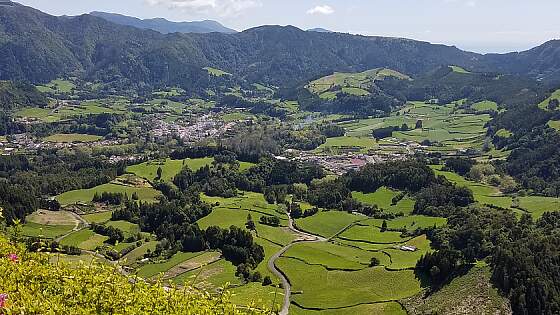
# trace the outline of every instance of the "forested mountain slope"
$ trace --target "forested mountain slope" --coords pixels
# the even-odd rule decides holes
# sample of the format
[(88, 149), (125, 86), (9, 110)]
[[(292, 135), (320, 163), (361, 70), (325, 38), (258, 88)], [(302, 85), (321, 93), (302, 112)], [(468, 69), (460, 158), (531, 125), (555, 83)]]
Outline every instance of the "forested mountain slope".
[(225, 33), (236, 33), (236, 31), (226, 27), (215, 21), (210, 20), (187, 22), (174, 22), (162, 18), (146, 19), (142, 19), (118, 14), (94, 11), (89, 14), (96, 16), (117, 24), (131, 26), (142, 29), (149, 29), (157, 31), (164, 34), (173, 33), (210, 33), (214, 32)]
[(35, 82), (47, 81), (56, 77), (71, 74), (81, 74), (90, 79), (114, 80), (123, 79), (136, 84), (175, 84), (187, 87), (197, 84), (204, 76), (203, 67), (212, 66), (246, 79), (279, 85), (286, 85), (307, 80), (337, 71), (362, 71), (373, 68), (386, 67), (414, 76), (424, 73), (442, 65), (457, 65), (473, 70), (509, 72), (553, 79), (556, 75), (556, 41), (530, 51), (518, 54), (485, 56), (460, 50), (452, 47), (405, 39), (359, 36), (337, 33), (306, 32), (294, 27), (263, 26), (235, 34), (162, 34), (152, 31), (117, 25), (90, 15), (85, 15), (71, 18), (51, 16), (31, 8), (16, 4), (11, 6), (0, 6), (0, 53), (4, 56), (0, 62), (0, 79), (23, 79)]

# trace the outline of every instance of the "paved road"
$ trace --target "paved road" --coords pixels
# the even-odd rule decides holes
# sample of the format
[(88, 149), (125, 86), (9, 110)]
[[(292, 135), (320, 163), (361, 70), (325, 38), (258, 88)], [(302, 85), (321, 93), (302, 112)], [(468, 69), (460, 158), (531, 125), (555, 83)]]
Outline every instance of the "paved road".
[(282, 308), (279, 314), (282, 315), (287, 315), (289, 311), (291, 292), (291, 286), (288, 279), (276, 265), (276, 261), (293, 246), (296, 244), (301, 243), (326, 242), (328, 239), (323, 237), (307, 233), (299, 230), (293, 225), (293, 220), (288, 213), (289, 222), (288, 226), (290, 230), (300, 237), (286, 246), (272, 256), (268, 262), (268, 267), (271, 272), (279, 278), (281, 282), (284, 289), (284, 299)]

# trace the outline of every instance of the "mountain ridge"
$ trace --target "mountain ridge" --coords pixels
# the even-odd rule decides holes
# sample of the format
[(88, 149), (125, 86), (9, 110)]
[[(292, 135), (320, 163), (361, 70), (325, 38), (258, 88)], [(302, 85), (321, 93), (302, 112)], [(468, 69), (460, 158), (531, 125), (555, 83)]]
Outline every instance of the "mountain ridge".
[(176, 33), (164, 34), (154, 31), (119, 25), (91, 15), (83, 15), (71, 18), (54, 17), (35, 9), (17, 4), (13, 6), (0, 7), (0, 34), (4, 39), (0, 44), (0, 53), (7, 57), (0, 60), (0, 79), (13, 79), (44, 83), (57, 77), (78, 74), (88, 79), (109, 81), (122, 80), (132, 84), (153, 84), (178, 85), (185, 87), (204, 85), (208, 75), (202, 68), (210, 66), (221, 69), (252, 82), (260, 82), (280, 86), (291, 85), (336, 71), (354, 72), (383, 67), (390, 68), (415, 77), (443, 65), (456, 65), (472, 71), (508, 73), (527, 76), (544, 81), (560, 82), (560, 66), (557, 62), (560, 50), (560, 41), (552, 41), (528, 51), (518, 53), (485, 55), (464, 51), (455, 47), (407, 39), (332, 33), (307, 32), (292, 26), (259, 26), (235, 34), (212, 33)]
[(103, 12), (98, 11), (94, 11), (89, 14), (106, 20), (113, 23), (121, 25), (131, 26), (142, 29), (150, 29), (164, 34), (175, 33), (210, 33), (214, 32), (230, 34), (231, 33), (236, 33), (237, 31), (224, 26), (220, 23), (212, 20), (176, 22), (161, 18), (142, 19), (130, 16), (120, 14)]

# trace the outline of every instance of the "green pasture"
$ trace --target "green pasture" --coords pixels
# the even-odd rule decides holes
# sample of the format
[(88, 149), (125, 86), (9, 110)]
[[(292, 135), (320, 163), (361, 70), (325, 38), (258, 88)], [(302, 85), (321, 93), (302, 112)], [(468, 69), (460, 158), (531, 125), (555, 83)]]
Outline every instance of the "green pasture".
[(360, 270), (368, 267), (372, 257), (377, 257), (380, 261), (381, 265), (389, 265), (390, 263), (388, 256), (380, 252), (370, 252), (347, 246), (340, 245), (329, 242), (321, 242), (319, 243), (300, 243), (295, 245), (286, 252), (283, 256), (300, 260), (310, 265), (319, 265), (329, 269)]
[(342, 91), (346, 93), (360, 96), (370, 94), (366, 91), (378, 80), (382, 80), (386, 77), (396, 77), (402, 79), (411, 79), (407, 76), (394, 70), (386, 69), (374, 69), (358, 73), (344, 73), (336, 72), (333, 74), (311, 82), (307, 85), (307, 89), (311, 92), (320, 95), (337, 87), (342, 89)]
[(383, 267), (369, 268), (357, 271), (329, 271), (321, 266), (310, 265), (295, 259), (281, 257), (276, 264), (287, 274), (291, 282), (293, 291), (303, 293), (292, 295), (292, 300), (302, 306), (308, 308), (341, 308), (360, 304), (402, 299), (417, 294), (422, 289), (412, 270), (398, 271), (387, 271)]
[(472, 105), (471, 108), (477, 111), (490, 111), (488, 110), (497, 111), (498, 109), (498, 105), (496, 102), (490, 101), (480, 101), (482, 102), (478, 102)]
[(228, 283), (231, 285), (242, 285), (241, 280), (235, 276), (236, 268), (233, 264), (223, 259), (222, 259), (214, 263), (204, 266), (201, 268), (184, 273), (172, 279), (173, 283), (184, 285), (188, 285), (210, 291), (213, 290), (217, 290), (224, 287)]
[(458, 66), (453, 65), (449, 67), (454, 71), (452, 72), (463, 74), (467, 74), (472, 73), (468, 71), (463, 68)]
[(380, 303), (366, 304), (355, 306), (343, 308), (328, 310), (322, 310), (318, 311), (314, 310), (309, 310), (301, 308), (296, 305), (290, 305), (290, 314), (297, 315), (349, 315), (364, 314), (387, 315), (407, 315), (406, 311), (402, 309), (401, 305), (396, 302), (387, 302), (385, 303)]
[(57, 80), (53, 80), (47, 84), (37, 86), (37, 89), (41, 92), (46, 93), (44, 92), (53, 93), (59, 92), (62, 93), (70, 93), (76, 86), (72, 81), (61, 79), (55, 79)]
[(554, 129), (558, 131), (560, 131), (560, 120), (550, 120), (547, 124), (549, 127)]
[(342, 239), (355, 241), (360, 242), (364, 242), (380, 244), (385, 244), (400, 243), (405, 241), (408, 239), (403, 239), (400, 232), (396, 232), (388, 231), (382, 232), (379, 228), (367, 225), (355, 225), (338, 236), (338, 237)]
[(513, 134), (512, 132), (506, 129), (501, 129), (496, 132), (496, 136), (503, 138), (510, 138)]
[(57, 237), (61, 236), (70, 232), (74, 229), (75, 225), (51, 225), (39, 224), (31, 222), (28, 222), (22, 225), (22, 234), (26, 236), (33, 237), (43, 237), (53, 239)]
[(210, 75), (218, 77), (225, 76), (231, 76), (231, 74), (222, 70), (216, 68), (208, 67), (202, 68), (207, 71)]
[(145, 278), (151, 278), (158, 275), (163, 273), (187, 260), (192, 258), (203, 254), (203, 252), (196, 253), (192, 253), (178, 252), (169, 259), (161, 262), (155, 263), (148, 263), (144, 265), (138, 269), (138, 276)]
[(159, 195), (160, 197), (160, 192), (152, 188), (144, 187), (131, 187), (109, 183), (89, 189), (76, 190), (67, 192), (57, 196), (56, 199), (62, 206), (80, 203), (90, 204), (96, 192), (100, 195), (104, 192), (120, 193), (127, 194), (130, 198), (135, 193), (137, 193), (141, 201), (150, 202), (154, 202)]
[(396, 205), (392, 205), (392, 199), (400, 193), (385, 187), (380, 187), (376, 192), (372, 193), (352, 192), (352, 197), (357, 200), (365, 204), (372, 205), (376, 205), (381, 208), (390, 213), (398, 213), (411, 214), (414, 209), (415, 201), (407, 196), (400, 200)]
[(156, 241), (152, 241), (144, 243), (142, 245), (136, 248), (121, 258), (121, 261), (125, 261), (125, 264), (132, 264), (139, 260), (143, 259), (145, 254), (149, 251), (154, 251), (158, 242)]
[(548, 107), (550, 101), (553, 100), (559, 100), (560, 102), (560, 89), (554, 91), (550, 97), (546, 99), (538, 105), (538, 107), (544, 110), (549, 110)]
[(322, 211), (315, 215), (305, 218), (296, 220), (296, 225), (301, 229), (309, 233), (320, 235), (324, 237), (332, 237), (355, 222), (367, 219), (368, 218), (340, 211)]
[(162, 172), (162, 180), (167, 181), (172, 181), (173, 179), (183, 168), (188, 166), (190, 169), (195, 171), (207, 165), (209, 165), (213, 162), (213, 158), (199, 158), (201, 159), (196, 159), (174, 160), (170, 159), (149, 161), (139, 164), (127, 167), (126, 172), (135, 174), (139, 177), (149, 179), (151, 182), (157, 178), (157, 171), (161, 166)]
[(103, 212), (95, 213), (83, 215), (81, 217), (85, 220), (90, 223), (94, 223), (101, 224), (108, 222), (111, 218), (112, 216), (112, 212), (110, 211), (107, 211)]
[(89, 240), (95, 234), (92, 230), (88, 229), (83, 229), (72, 233), (65, 237), (60, 241), (61, 245), (80, 247), (81, 244)]

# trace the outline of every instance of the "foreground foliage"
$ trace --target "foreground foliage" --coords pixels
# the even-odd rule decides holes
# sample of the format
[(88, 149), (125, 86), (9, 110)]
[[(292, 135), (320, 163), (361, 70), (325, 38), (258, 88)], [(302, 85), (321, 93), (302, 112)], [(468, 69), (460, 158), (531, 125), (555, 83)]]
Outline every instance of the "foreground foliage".
[(48, 314), (172, 314), (262, 314), (262, 311), (250, 308), (241, 310), (229, 301), (229, 294), (225, 293), (216, 297), (187, 287), (166, 289), (161, 283), (150, 284), (136, 278), (124, 276), (114, 267), (95, 262), (81, 263), (76, 267), (60, 261), (54, 265), (49, 262), (49, 256), (44, 254), (29, 253), (23, 248), (10, 243), (0, 235), (0, 293), (6, 300), (0, 312), (4, 314)]

